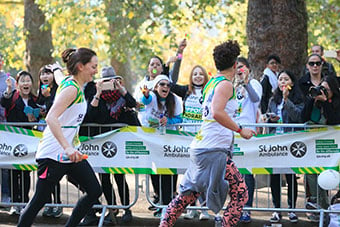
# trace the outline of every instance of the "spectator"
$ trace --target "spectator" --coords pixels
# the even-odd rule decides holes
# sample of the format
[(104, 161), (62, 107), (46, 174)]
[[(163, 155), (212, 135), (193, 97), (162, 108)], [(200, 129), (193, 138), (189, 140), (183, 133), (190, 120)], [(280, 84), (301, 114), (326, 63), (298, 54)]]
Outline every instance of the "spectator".
[(317, 54), (311, 54), (311, 55), (307, 57), (307, 62), (306, 67), (308, 70), (307, 74), (306, 74), (299, 79), (299, 85), (302, 92), (305, 97), (309, 94), (310, 87), (317, 86), (321, 83), (321, 81), (324, 76), (322, 73), (322, 63), (323, 61), (321, 56)]
[(44, 109), (46, 113), (45, 115), (47, 114), (53, 103), (58, 86), (54, 78), (54, 75), (52, 65), (46, 65), (41, 68), (39, 72), (39, 85), (37, 104), (41, 105)]
[[(304, 101), (303, 96), (297, 84), (297, 81), (294, 75), (289, 70), (284, 70), (279, 73), (278, 82), (278, 86), (269, 102), (268, 108), (268, 112), (272, 113), (268, 120), (271, 123), (275, 123), (279, 122), (286, 123), (301, 123), (301, 115), (304, 105)], [(285, 174), (287, 180), (288, 186), (288, 204), (290, 209), (294, 209), (296, 207), (297, 193), (298, 192), (296, 174)], [(272, 195), (273, 203), (275, 208), (281, 208), (281, 187), (280, 174), (272, 174), (270, 177), (271, 181), (270, 183)], [(274, 212), (272, 218), (269, 220), (274, 223), (281, 221), (282, 215), (278, 212)], [(289, 212), (288, 214), (290, 222), (297, 222), (298, 218), (294, 212)], [(281, 133), (281, 128), (271, 128), (270, 133)], [(283, 131), (285, 132), (295, 130), (292, 128), (285, 128)]]
[[(323, 56), (324, 54), (324, 49), (322, 45), (313, 45), (311, 49), (312, 54), (317, 54), (321, 56), (323, 64), (322, 65), (322, 74), (325, 76), (336, 76), (336, 72), (334, 66), (329, 62), (327, 62)], [(308, 68), (305, 69), (308, 71)]]
[[(12, 91), (12, 81), (9, 76), (6, 80), (7, 87), (1, 98), (1, 105), (5, 108), (6, 112), (6, 120), (9, 122), (38, 122), (39, 117), (32, 112), (38, 108), (38, 116), (40, 111), (36, 103), (36, 97), (32, 93), (32, 89), (33, 79), (30, 73), (26, 71), (21, 71), (17, 74), (16, 81), (16, 89)], [(30, 179), (30, 171), (12, 170), (10, 177), (10, 183), (12, 195), (12, 202), (25, 202), (25, 203), (29, 201)], [(19, 215), (22, 209), (22, 206), (12, 206), (10, 212), (11, 215)], [(32, 111), (27, 111), (30, 109)]]
[(278, 85), (277, 79), (277, 75), (279, 70), (279, 64), (281, 64), (281, 62), (280, 58), (276, 55), (269, 55), (267, 59), (267, 64), (262, 76), (261, 83), (263, 90), (261, 101), (261, 112), (264, 113), (267, 111), (269, 99), (272, 97), (273, 93), (277, 87)]
[[(183, 104), (183, 111), (182, 115), (183, 123), (202, 123), (202, 112), (201, 108), (202, 104), (202, 93), (204, 87), (208, 81), (208, 75), (205, 69), (199, 65), (195, 65), (190, 73), (189, 84), (185, 85), (171, 84), (171, 91), (177, 95), (182, 98)], [(184, 129), (185, 131), (196, 132), (197, 127), (193, 126), (186, 126)]]
[[(166, 127), (170, 129), (175, 129), (170, 125), (183, 122), (180, 116), (183, 110), (181, 100), (170, 91), (170, 79), (165, 75), (159, 75), (155, 80), (153, 91), (150, 91), (145, 85), (143, 92), (143, 97), (142, 101), (145, 106), (145, 117), (142, 123), (143, 126), (152, 127)], [(171, 200), (173, 196), (173, 189), (176, 184), (177, 186), (177, 175), (152, 175), (151, 178), (153, 186), (156, 192), (161, 192), (158, 190), (161, 186), (162, 197), (161, 204), (168, 204)], [(156, 216), (160, 216), (163, 209), (159, 209), (153, 214)], [(159, 185), (159, 181), (161, 181), (161, 185)]]
[[(43, 118), (39, 121), (42, 123), (46, 123), (44, 119), (52, 105), (55, 97), (58, 86), (55, 80), (53, 71), (54, 67), (51, 65), (44, 65), (39, 71), (39, 86), (37, 104), (42, 108), (41, 114)], [(62, 216), (63, 212), (62, 213), (63, 209), (60, 205), (55, 207), (45, 207), (42, 215), (46, 217), (51, 217), (58, 218)], [(57, 183), (52, 192), (53, 198), (53, 202), (56, 204), (61, 204), (60, 193), (60, 183)], [(45, 127), (40, 127), (40, 129), (42, 132)], [(49, 200), (48, 203), (52, 203), (52, 199)]]
[[(10, 187), (8, 181), (9, 183), (9, 169), (1, 169), (1, 202), (8, 203), (10, 202)], [(15, 80), (8, 74), (7, 74), (3, 71), (4, 59), (3, 55), (0, 52), (0, 95), (2, 95), (4, 91), (5, 91), (7, 87), (6, 80), (9, 76), (11, 78), (12, 84), (12, 88), (14, 88)], [(5, 122), (6, 122), (5, 112), (5, 108), (3, 108), (0, 104), (0, 123)]]
[[(129, 92), (125, 88), (123, 79), (121, 76), (117, 76), (112, 66), (102, 68), (102, 79), (109, 80), (107, 83), (114, 83), (115, 90), (103, 90), (103, 80), (96, 83), (95, 86), (91, 90), (88, 84), (85, 90), (89, 98), (88, 100), (89, 104), (86, 116), (86, 122), (91, 123), (106, 124), (123, 123), (135, 126), (140, 126), (140, 124), (133, 108), (136, 107), (136, 101)], [(102, 185), (103, 192), (107, 202), (110, 205), (117, 205), (114, 189), (110, 179), (111, 174), (101, 173), (99, 175)], [(114, 174), (115, 181), (117, 185), (121, 203), (126, 206), (130, 204), (129, 186), (128, 185), (125, 178), (125, 174)], [(93, 209), (92, 211), (88, 213), (81, 224), (83, 226), (97, 224), (98, 220)], [(115, 127), (107, 127), (97, 128), (91, 127), (91, 136), (101, 133), (104, 133), (116, 129)], [(126, 208), (122, 217), (122, 222), (125, 223), (132, 221), (132, 211), (128, 208)], [(109, 213), (104, 220), (105, 224), (115, 223), (112, 219)], [(111, 211), (114, 215), (118, 214), (119, 210), (118, 209)], [(95, 133), (92, 132), (96, 129)], [(94, 94), (91, 96), (88, 94)]]
[[(240, 124), (251, 123), (256, 123), (258, 109), (262, 95), (262, 87), (260, 83), (255, 79), (253, 79), (248, 61), (243, 57), (238, 57), (237, 60), (237, 64), (235, 78), (234, 83), (236, 94), (236, 99), (238, 106), (236, 116), (234, 119), (235, 122)], [(244, 175), (245, 180), (248, 190), (248, 200), (244, 207), (252, 207), (254, 191), (255, 183), (254, 176), (251, 174)], [(250, 211), (243, 211), (240, 221), (247, 223), (251, 221)], [(255, 130), (255, 126), (251, 129)]]
[[(160, 74), (168, 76), (171, 80), (173, 79), (175, 83), (177, 82), (178, 74), (179, 74), (179, 70), (182, 58), (182, 53), (186, 46), (186, 39), (182, 40), (178, 48), (176, 57), (174, 58), (169, 58), (168, 62), (165, 64), (163, 64), (163, 60), (160, 57), (156, 56), (151, 57), (148, 64), (148, 73), (143, 79), (143, 80), (138, 83), (135, 89), (134, 96), (138, 102), (141, 100), (143, 96), (141, 89), (145, 86), (149, 89), (151, 90), (153, 88), (154, 84), (153, 80)], [(175, 63), (172, 70), (169, 73), (169, 65), (171, 61), (175, 61)]]
[[(145, 118), (145, 108), (141, 101), (143, 97), (142, 89), (146, 86), (149, 90), (153, 89), (154, 85), (154, 79), (160, 74), (168, 76), (175, 84), (178, 78), (179, 70), (182, 58), (182, 53), (186, 46), (186, 41), (187, 40), (183, 39), (180, 44), (177, 51), (177, 55), (175, 58), (171, 57), (168, 62), (164, 65), (161, 58), (157, 56), (153, 56), (150, 60), (148, 66), (148, 75), (145, 76), (143, 80), (138, 83), (135, 89), (134, 96), (139, 104), (140, 103), (138, 112), (138, 117), (141, 122), (145, 121), (144, 116)], [(175, 61), (173, 68), (169, 74), (169, 65), (171, 61)]]
[[(303, 113), (304, 121), (310, 122), (314, 124), (320, 124), (335, 125), (340, 124), (340, 115), (334, 113), (339, 113), (340, 109), (340, 98), (339, 85), (336, 77), (332, 76), (325, 76), (322, 80), (319, 86), (310, 88), (314, 91), (309, 93), (311, 94), (307, 96), (306, 105)], [(317, 181), (317, 174), (310, 174), (305, 176), (306, 184), (306, 194), (307, 199), (306, 208), (309, 209), (327, 209), (329, 205), (328, 200), (327, 191), (318, 186)], [(319, 222), (319, 216), (314, 213), (308, 213), (307, 216), (312, 222)], [(315, 93), (315, 89), (316, 89), (320, 92)]]

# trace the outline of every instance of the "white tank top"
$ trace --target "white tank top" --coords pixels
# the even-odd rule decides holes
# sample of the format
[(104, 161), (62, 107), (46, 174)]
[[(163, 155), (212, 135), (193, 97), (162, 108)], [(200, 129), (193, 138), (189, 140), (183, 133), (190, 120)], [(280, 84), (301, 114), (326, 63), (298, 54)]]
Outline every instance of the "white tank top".
[[(203, 116), (202, 115), (203, 122), (199, 131), (192, 142), (190, 146), (192, 148), (230, 148), (232, 144), (233, 138), (233, 132), (220, 124), (212, 117), (211, 104), (213, 97), (215, 88), (220, 81), (227, 80), (225, 77), (219, 76), (220, 77), (211, 78), (205, 87), (203, 93), (203, 102), (202, 106)], [(233, 96), (228, 101), (224, 109), (227, 114), (232, 118), (236, 117), (237, 109), (237, 102), (235, 98), (235, 93), (233, 88)]]
[[(61, 91), (65, 88), (69, 86), (73, 86), (77, 88), (77, 96), (73, 103), (60, 115), (58, 119), (62, 127), (62, 132), (67, 141), (74, 147), (77, 148), (80, 144), (78, 133), (81, 124), (85, 116), (86, 112), (87, 106), (82, 89), (79, 86), (75, 81), (71, 80), (66, 80), (70, 78), (68, 77), (63, 80), (59, 86), (56, 93), (56, 98)], [(36, 159), (40, 159), (49, 158), (58, 161), (58, 155), (62, 156), (64, 154), (64, 150), (52, 133), (48, 125), (43, 133), (43, 137), (40, 142), (38, 148), (36, 155)], [(63, 161), (63, 163), (69, 162), (71, 161)]]

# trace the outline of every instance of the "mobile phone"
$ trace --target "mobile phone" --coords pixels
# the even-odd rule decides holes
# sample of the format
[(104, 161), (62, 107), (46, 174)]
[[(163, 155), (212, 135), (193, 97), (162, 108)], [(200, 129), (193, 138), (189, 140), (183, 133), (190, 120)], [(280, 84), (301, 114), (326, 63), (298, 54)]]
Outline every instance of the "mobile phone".
[(113, 81), (109, 80), (110, 81), (104, 81), (102, 85), (102, 90), (114, 90), (116, 89), (114, 84)]
[(324, 57), (335, 58), (337, 57), (337, 54), (335, 50), (325, 50), (324, 53)]
[(274, 113), (266, 113), (266, 117), (268, 118), (272, 118), (276, 117), (276, 114)]

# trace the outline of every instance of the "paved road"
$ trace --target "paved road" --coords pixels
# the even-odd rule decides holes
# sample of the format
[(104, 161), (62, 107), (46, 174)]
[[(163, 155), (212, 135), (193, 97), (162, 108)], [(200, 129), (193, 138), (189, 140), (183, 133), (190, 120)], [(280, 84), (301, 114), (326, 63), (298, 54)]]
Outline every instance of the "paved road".
[[(118, 224), (114, 226), (136, 226), (140, 227), (145, 226), (145, 227), (158, 226), (159, 219), (154, 217), (149, 213), (140, 213), (133, 209), (133, 213), (134, 217), (132, 222), (127, 224)], [(39, 227), (44, 226), (64, 226), (71, 211), (71, 209), (64, 209), (65, 212), (63, 216), (57, 219), (53, 218), (48, 218), (42, 217), (40, 213), (36, 219), (33, 226)], [(198, 219), (192, 220), (186, 220), (181, 217), (176, 223), (175, 227), (210, 227), (214, 226), (213, 220), (205, 221), (199, 221)], [(255, 212), (253, 215), (253, 221), (248, 224), (240, 224), (239, 227), (262, 227), (265, 225), (270, 225), (270, 221), (266, 221), (270, 218), (270, 214), (259, 213)], [(287, 217), (284, 217), (284, 220), (281, 222), (283, 227), (317, 227), (319, 224), (309, 222), (301, 213), (301, 216), (299, 222), (295, 224), (290, 223)], [(6, 211), (0, 210), (0, 226), (7, 227), (12, 226), (16, 226), (18, 217), (9, 216)], [(121, 220), (118, 218), (118, 222)]]
[[(158, 218), (153, 217), (152, 213), (147, 208), (149, 205), (146, 199), (145, 188), (145, 183), (142, 191), (140, 190), (137, 202), (131, 209), (134, 217), (132, 222), (127, 224), (119, 224), (122, 213), (122, 210), (118, 216), (118, 224), (115, 226), (145, 226), (149, 227), (154, 226), (158, 226), (159, 222)], [(64, 208), (64, 215), (58, 219), (42, 217), (40, 212), (34, 223), (34, 226), (64, 226), (68, 218), (71, 213), (72, 209), (68, 208)], [(262, 227), (265, 225), (270, 225), (269, 220), (271, 216), (271, 212), (252, 212), (253, 221), (248, 224), (240, 224), (239, 227)], [(211, 215), (211, 220), (205, 221), (199, 221), (198, 219), (192, 220), (186, 220), (181, 216), (174, 227), (189, 227), (193, 226), (197, 227), (210, 227), (214, 226), (213, 215), (209, 212)], [(65, 203), (74, 203), (77, 199), (78, 193), (73, 185), (66, 187), (66, 181), (63, 179), (61, 188), (62, 194), (62, 201)], [(286, 213), (283, 213), (282, 227), (317, 227), (318, 224), (309, 222), (306, 218), (304, 213), (298, 214), (299, 218), (299, 222), (295, 224), (290, 223)], [(0, 227), (15, 226), (17, 223), (18, 217), (9, 216), (7, 211), (0, 209)], [(268, 203), (268, 187), (257, 191), (258, 203), (260, 207), (266, 207)], [(301, 179), (299, 182), (299, 197), (297, 207), (303, 207), (304, 199), (303, 201), (304, 191)], [(135, 182), (134, 175), (127, 175), (127, 179), (130, 187), (131, 195), (133, 199)], [(144, 175), (140, 175), (139, 183), (144, 179)], [(283, 194), (286, 194), (286, 187), (283, 187)], [(283, 206), (286, 207), (286, 201), (282, 200)], [(69, 191), (69, 196), (66, 196), (66, 191)]]

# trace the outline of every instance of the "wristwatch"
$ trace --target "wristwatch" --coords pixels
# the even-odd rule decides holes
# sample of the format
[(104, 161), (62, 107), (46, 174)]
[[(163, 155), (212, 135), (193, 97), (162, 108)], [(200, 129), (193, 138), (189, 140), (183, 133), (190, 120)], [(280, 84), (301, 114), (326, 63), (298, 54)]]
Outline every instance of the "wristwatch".
[(235, 132), (240, 133), (241, 132), (243, 127), (239, 124), (238, 125), (239, 129)]

